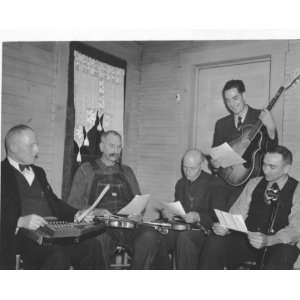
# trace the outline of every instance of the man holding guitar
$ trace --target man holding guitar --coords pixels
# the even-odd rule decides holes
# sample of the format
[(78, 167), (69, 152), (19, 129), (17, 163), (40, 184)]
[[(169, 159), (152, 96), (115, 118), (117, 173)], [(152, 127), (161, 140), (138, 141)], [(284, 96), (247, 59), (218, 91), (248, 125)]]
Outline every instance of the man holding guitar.
[[(235, 168), (221, 169), (218, 160), (211, 160), (210, 162), (213, 173), (219, 175), (214, 178), (212, 192), (213, 201), (219, 209), (227, 210), (232, 205), (240, 193), (246, 182), (252, 177), (260, 175), (261, 171), (261, 162), (263, 154), (269, 149), (271, 149), (278, 144), (278, 140), (276, 126), (271, 114), (267, 109), (263, 110), (255, 109), (247, 104), (245, 98), (245, 86), (242, 80), (231, 80), (225, 83), (222, 93), (226, 108), (229, 110), (230, 114), (218, 120), (215, 125), (212, 148), (227, 142), (247, 161), (243, 166), (233, 166)], [(255, 135), (255, 130), (257, 126), (259, 134)], [(250, 140), (251, 143), (247, 144)], [(251, 142), (252, 137), (254, 138)]]

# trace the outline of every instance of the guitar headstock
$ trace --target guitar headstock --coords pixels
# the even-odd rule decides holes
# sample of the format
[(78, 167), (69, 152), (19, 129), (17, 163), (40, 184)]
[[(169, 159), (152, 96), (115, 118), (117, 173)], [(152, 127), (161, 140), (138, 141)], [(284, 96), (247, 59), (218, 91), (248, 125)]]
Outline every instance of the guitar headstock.
[(291, 80), (290, 81), (284, 88), (285, 90), (286, 91), (292, 87), (293, 86), (299, 83), (300, 79), (300, 73)]

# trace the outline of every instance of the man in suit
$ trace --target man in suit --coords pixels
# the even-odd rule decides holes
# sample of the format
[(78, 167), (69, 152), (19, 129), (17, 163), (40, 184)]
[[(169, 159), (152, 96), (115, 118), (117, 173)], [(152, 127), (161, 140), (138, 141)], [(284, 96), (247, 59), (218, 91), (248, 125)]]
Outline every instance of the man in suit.
[[(271, 149), (278, 144), (278, 140), (276, 126), (271, 113), (267, 110), (261, 110), (253, 108), (246, 103), (245, 95), (246, 89), (242, 80), (229, 80), (223, 87), (222, 94), (225, 105), (230, 114), (218, 120), (215, 125), (212, 148), (218, 146), (225, 142), (229, 142), (241, 135), (242, 127), (248, 125), (254, 125), (259, 119), (263, 123), (262, 132), (264, 138), (261, 147), (262, 154)], [(221, 178), (216, 175), (213, 182), (212, 195), (214, 206), (224, 210), (228, 210), (241, 192), (244, 185), (236, 187), (230, 185), (224, 182)], [(211, 165), (213, 173), (217, 173), (220, 163), (216, 160), (212, 160)], [(250, 146), (245, 154), (247, 157), (251, 157), (253, 150)]]
[(24, 230), (35, 230), (48, 224), (45, 217), (49, 216), (53, 216), (59, 219), (72, 222), (75, 219), (82, 213), (56, 197), (49, 184), (44, 170), (34, 164), (39, 152), (36, 136), (32, 128), (26, 125), (17, 125), (9, 130), (5, 138), (5, 144), (7, 155), (6, 159), (1, 163), (1, 266), (2, 269), (13, 269), (15, 266), (16, 253), (20, 253), (23, 259), (25, 268), (40, 269), (65, 269), (70, 267), (71, 265), (76, 268), (89, 269), (101, 268), (103, 264), (102, 261), (101, 249), (94, 239), (88, 239), (77, 244), (59, 245), (39, 245), (35, 242), (24, 235)]

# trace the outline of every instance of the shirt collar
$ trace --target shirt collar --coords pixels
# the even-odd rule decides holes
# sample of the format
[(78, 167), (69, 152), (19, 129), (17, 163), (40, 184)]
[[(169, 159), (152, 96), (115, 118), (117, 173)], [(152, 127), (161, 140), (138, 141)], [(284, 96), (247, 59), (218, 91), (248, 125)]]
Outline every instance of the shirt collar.
[[(20, 169), (19, 167), (19, 163), (10, 157), (8, 155), (7, 158), (10, 164), (16, 169), (20, 172), (23, 173)], [(28, 171), (31, 172), (31, 170), (32, 170), (30, 166), (29, 165), (29, 170), (26, 171), (28, 172)], [(25, 170), (23, 170), (25, 171), (27, 170)]]
[(8, 156), (7, 158), (10, 164), (11, 165), (16, 169), (21, 172), (19, 168), (19, 163), (15, 161), (15, 160)]
[(282, 190), (287, 181), (289, 177), (288, 175), (286, 176), (284, 176), (280, 178), (274, 182), (270, 183), (272, 182), (268, 182), (267, 187), (267, 188), (271, 187), (274, 183), (277, 183), (280, 190)]
[(248, 110), (248, 105), (246, 105), (245, 109), (242, 111), (240, 115), (234, 115), (235, 122), (237, 123), (238, 121), (238, 117), (241, 117), (241, 122), (243, 123), (246, 117)]

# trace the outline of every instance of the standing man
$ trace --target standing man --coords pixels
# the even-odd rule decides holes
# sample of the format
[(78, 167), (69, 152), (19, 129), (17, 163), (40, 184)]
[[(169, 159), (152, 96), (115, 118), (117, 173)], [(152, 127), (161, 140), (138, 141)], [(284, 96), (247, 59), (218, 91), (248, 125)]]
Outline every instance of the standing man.
[[(225, 267), (234, 268), (246, 261), (256, 261), (258, 265), (265, 269), (292, 269), (295, 262), (299, 254), (299, 249), (296, 245), (300, 240), (300, 187), (297, 181), (288, 175), (290, 169), (292, 164), (292, 153), (286, 148), (282, 146), (278, 146), (264, 154), (263, 169), (264, 176), (251, 179), (247, 184), (239, 197), (230, 210), (231, 214), (241, 214), (245, 220), (248, 230), (248, 235), (236, 232), (232, 232), (217, 223), (213, 225), (213, 230), (216, 235), (211, 235), (207, 241), (202, 255), (200, 265), (201, 269), (222, 269)], [(276, 197), (272, 196), (270, 192), (276, 193)]]
[[(246, 89), (242, 80), (231, 80), (225, 83), (222, 94), (226, 108), (229, 110), (230, 114), (218, 120), (215, 125), (212, 148), (218, 146), (226, 142), (230, 142), (242, 134), (242, 126), (255, 124), (260, 119), (264, 125), (261, 130), (264, 137), (264, 143), (261, 150), (262, 154), (271, 149), (278, 144), (278, 138), (275, 124), (271, 114), (268, 110), (264, 110), (254, 109), (246, 103), (245, 96)], [(217, 176), (215, 176), (212, 191), (213, 202), (216, 202), (218, 206), (224, 210), (228, 210), (241, 192), (244, 185), (235, 187), (230, 185)], [(220, 163), (216, 160), (212, 160), (211, 162), (213, 173), (217, 173)], [(249, 146), (246, 155), (250, 158), (253, 153), (247, 153), (253, 151)]]
[(56, 197), (49, 184), (44, 170), (34, 164), (38, 155), (39, 149), (34, 131), (28, 125), (17, 125), (9, 130), (5, 138), (5, 144), (7, 157), (1, 164), (1, 249), (0, 266), (4, 269), (11, 269), (15, 268), (16, 258), (16, 253), (21, 254), (25, 268), (40, 269), (66, 269), (72, 266), (76, 268), (87, 269), (95, 269), (102, 268), (101, 247), (99, 247), (95, 239), (89, 239), (77, 244), (67, 245), (39, 245), (30, 239), (23, 235), (23, 229), (34, 230), (47, 224), (45, 217), (50, 216), (58, 217), (58, 219), (72, 222), (80, 213), (75, 209)]
[[(110, 130), (102, 134), (100, 143), (101, 157), (93, 162), (86, 162), (81, 165), (76, 172), (74, 177), (70, 194), (68, 200), (69, 203), (80, 209), (86, 208), (92, 204), (107, 184), (110, 184), (110, 188), (98, 206), (97, 213), (99, 215), (107, 216), (115, 214), (132, 200), (134, 196), (140, 194), (140, 189), (136, 178), (131, 168), (120, 163), (120, 158), (122, 147), (122, 140), (120, 135), (117, 131)], [(111, 258), (114, 254), (117, 245), (121, 244), (127, 247), (133, 255), (132, 264), (132, 269), (143, 269), (149, 267), (156, 251), (156, 243), (160, 241), (155, 241), (154, 230), (141, 231), (137, 229), (120, 229), (108, 228), (106, 232), (97, 237), (102, 246), (106, 268), (110, 267)]]

